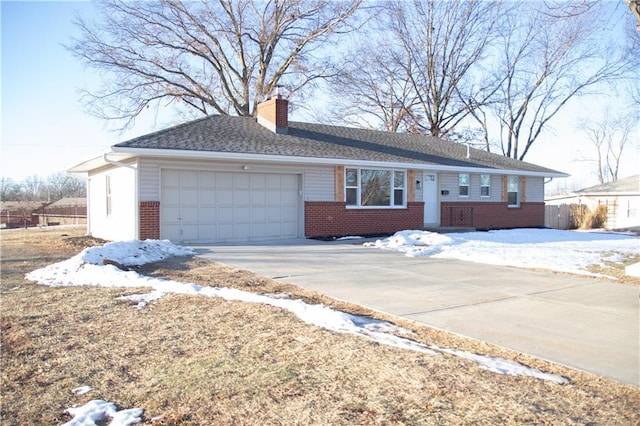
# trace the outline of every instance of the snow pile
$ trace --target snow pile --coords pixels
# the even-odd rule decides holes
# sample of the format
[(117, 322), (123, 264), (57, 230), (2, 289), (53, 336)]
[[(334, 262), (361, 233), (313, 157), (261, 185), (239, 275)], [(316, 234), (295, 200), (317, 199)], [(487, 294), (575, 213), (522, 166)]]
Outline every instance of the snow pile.
[[(196, 254), (192, 249), (175, 245), (168, 241), (150, 240), (140, 241), (116, 242), (108, 243), (103, 246), (92, 247), (85, 249), (77, 255), (69, 259), (32, 272), (26, 275), (27, 279), (51, 286), (67, 286), (90, 285), (108, 287), (138, 287), (147, 285), (140, 282), (140, 275), (134, 272), (128, 272), (123, 275), (121, 270), (112, 265), (103, 266), (102, 261), (106, 259), (130, 266), (140, 266), (145, 264), (163, 260), (170, 257)], [(129, 282), (129, 277), (131, 285), (125, 284)]]
[[(407, 349), (433, 355), (443, 352), (478, 362), (482, 365), (501, 365), (487, 369), (504, 374), (542, 377), (545, 374), (518, 363), (508, 364), (499, 359), (476, 355), (461, 351), (432, 347), (398, 335), (407, 335), (412, 332), (387, 322), (341, 312), (323, 305), (310, 305), (301, 300), (283, 298), (278, 295), (263, 295), (230, 288), (207, 287), (189, 283), (184, 283), (144, 276), (134, 271), (123, 271), (112, 265), (98, 265), (105, 258), (127, 265), (130, 261), (139, 262), (143, 259), (160, 260), (172, 255), (183, 255), (192, 253), (191, 249), (176, 246), (167, 241), (146, 241), (141, 243), (133, 241), (126, 243), (111, 243), (104, 246), (88, 249), (65, 261), (28, 273), (25, 278), (50, 286), (76, 286), (91, 285), (107, 287), (125, 287), (130, 288), (151, 287), (151, 292), (128, 296), (122, 298), (137, 303), (136, 307), (141, 308), (169, 293), (222, 298), (226, 300), (250, 303), (260, 303), (284, 309), (296, 315), (300, 320), (335, 332), (354, 334), (362, 336), (384, 345)], [(566, 384), (566, 379), (559, 376), (546, 375), (544, 379)], [(116, 248), (123, 249), (121, 254)]]
[(408, 256), (430, 256), (436, 258), (449, 258), (480, 263), (528, 268), (536, 268), (587, 275), (598, 275), (585, 270), (590, 265), (604, 265), (604, 261), (620, 262), (623, 255), (640, 253), (640, 238), (628, 235), (596, 232), (582, 232), (547, 229), (515, 229), (481, 232), (440, 234), (419, 230), (401, 231), (386, 239), (364, 244), (365, 246), (405, 253)]
[(64, 411), (73, 416), (72, 420), (64, 424), (64, 426), (93, 426), (105, 424), (108, 419), (111, 419), (109, 426), (125, 426), (140, 423), (143, 410), (139, 408), (122, 410), (118, 411), (114, 403), (101, 400), (93, 400), (82, 406), (69, 408)]

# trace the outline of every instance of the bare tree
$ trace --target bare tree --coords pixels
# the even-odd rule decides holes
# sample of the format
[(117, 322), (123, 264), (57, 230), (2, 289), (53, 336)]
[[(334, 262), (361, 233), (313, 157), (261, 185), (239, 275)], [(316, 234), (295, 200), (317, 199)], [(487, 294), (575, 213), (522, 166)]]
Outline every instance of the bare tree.
[(350, 125), (372, 128), (391, 132), (410, 131), (409, 125), (413, 121), (409, 112), (415, 105), (416, 96), (415, 91), (410, 82), (411, 58), (405, 56), (403, 62), (395, 57), (399, 54), (386, 40), (370, 40), (357, 46), (347, 55), (348, 59), (333, 79), (329, 87), (332, 99), (331, 112), (316, 116), (319, 121), (342, 121)]
[(174, 103), (200, 114), (218, 113), (223, 114), (252, 115), (255, 103), (280, 85), (285, 86), (290, 94), (297, 92), (315, 80), (326, 77), (330, 69), (328, 57), (320, 55), (338, 33), (349, 31), (362, 0), (332, 2), (324, 0), (222, 0), (185, 2), (177, 0), (139, 1), (107, 0), (100, 3), (100, 22), (91, 22), (78, 17), (76, 23), (83, 35), (67, 48), (88, 65), (110, 76), (100, 91), (84, 93), (89, 111), (101, 118), (125, 121), (128, 125), (146, 108), (162, 101)]
[(21, 189), (19, 184), (15, 182), (10, 178), (6, 177), (0, 177), (0, 201), (10, 201), (17, 200)]
[(480, 103), (484, 103), (498, 86), (490, 80), (490, 76), (482, 75), (483, 56), (494, 34), (493, 30), (499, 15), (499, 5), (495, 2), (454, 0), (450, 1), (424, 0), (407, 1), (397, 0), (384, 3), (375, 29), (366, 34), (366, 38), (351, 53), (352, 61), (346, 63), (345, 68), (333, 82), (332, 91), (338, 95), (339, 112), (344, 120), (353, 124), (366, 125), (390, 131), (405, 131), (445, 137), (470, 112), (466, 99), (473, 97)]
[(24, 179), (21, 186), (22, 188), (22, 193), (20, 199), (26, 201), (34, 201), (39, 200), (46, 199), (46, 188), (45, 181), (39, 176), (35, 175), (31, 175)]
[(446, 136), (469, 112), (469, 106), (464, 100), (472, 98), (480, 105), (484, 104), (495, 90), (495, 83), (490, 76), (482, 75), (483, 58), (492, 39), (500, 10), (496, 2), (470, 1), (457, 0), (445, 2), (433, 0), (425, 1), (417, 0), (411, 3), (399, 2), (392, 6), (392, 30), (402, 49), (411, 60), (403, 65), (411, 64), (412, 68), (408, 74), (417, 97), (415, 106), (408, 110), (412, 113), (415, 127), (433, 136)]
[(84, 180), (78, 178), (62, 172), (48, 176), (46, 182), (48, 201), (56, 201), (68, 197), (84, 197), (86, 194), (86, 186)]
[(604, 25), (599, 18), (603, 13), (599, 3), (582, 2), (575, 4), (570, 12), (557, 13), (557, 8), (550, 3), (522, 3), (502, 19), (506, 25), (498, 51), (502, 53), (502, 60), (497, 63), (502, 83), (496, 95), (496, 101), (483, 108), (484, 121), (475, 116), (488, 133), (492, 127), (487, 125), (487, 117), (492, 116), (498, 121), (499, 139), (503, 155), (522, 160), (551, 120), (563, 109), (569, 100), (586, 93), (602, 84), (624, 77), (629, 69), (630, 61), (608, 42), (603, 29)]
[(617, 180), (620, 164), (624, 150), (630, 142), (633, 143), (630, 139), (631, 133), (637, 122), (632, 115), (627, 115), (613, 118), (607, 114), (598, 122), (583, 122), (581, 126), (595, 149), (595, 159), (585, 160), (594, 164), (599, 182), (604, 183)]

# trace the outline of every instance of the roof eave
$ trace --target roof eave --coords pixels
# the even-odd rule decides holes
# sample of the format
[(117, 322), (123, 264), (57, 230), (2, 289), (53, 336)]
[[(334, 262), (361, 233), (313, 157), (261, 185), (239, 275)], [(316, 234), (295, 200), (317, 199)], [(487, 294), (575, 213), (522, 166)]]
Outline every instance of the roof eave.
[[(112, 147), (92, 156), (77, 164), (65, 169), (69, 173), (87, 173), (98, 168), (113, 164), (113, 161), (123, 161), (138, 156), (137, 154), (131, 153), (117, 153), (115, 147)], [(112, 161), (107, 161), (104, 157), (108, 155), (113, 155)]]
[(401, 162), (392, 162), (365, 160), (357, 160), (342, 158), (327, 158), (307, 157), (240, 153), (205, 151), (179, 150), (119, 147), (113, 146), (111, 152), (125, 156), (143, 156), (188, 159), (209, 159), (264, 162), (281, 163), (291, 163), (315, 165), (350, 165), (362, 167), (385, 167), (452, 172), (466, 172), (543, 177), (568, 177), (568, 174), (554, 171), (530, 171), (484, 167), (467, 167)]

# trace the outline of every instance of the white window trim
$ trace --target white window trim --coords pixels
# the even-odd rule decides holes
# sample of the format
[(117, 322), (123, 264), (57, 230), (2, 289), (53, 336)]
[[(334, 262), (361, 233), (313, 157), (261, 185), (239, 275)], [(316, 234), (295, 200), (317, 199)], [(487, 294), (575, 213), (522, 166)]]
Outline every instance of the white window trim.
[[(390, 204), (382, 206), (366, 206), (345, 204), (347, 209), (407, 209), (407, 198), (408, 194), (407, 187), (408, 171), (404, 169), (393, 169), (370, 167), (350, 167), (346, 166), (344, 170), (344, 191), (345, 203), (347, 198), (347, 188), (356, 188), (356, 199), (359, 204), (361, 201), (361, 193), (362, 187), (361, 170), (387, 171), (390, 172)], [(402, 172), (404, 176), (403, 188), (403, 196), (402, 205), (394, 205), (394, 190), (399, 188), (395, 186), (395, 172)], [(358, 182), (357, 186), (347, 186), (346, 172), (352, 169), (357, 170), (358, 178)]]
[(106, 217), (108, 217), (112, 216), (113, 211), (112, 200), (112, 186), (111, 177), (110, 175), (106, 175), (105, 183), (106, 207)]
[[(483, 198), (491, 198), (491, 175), (485, 174), (481, 174), (480, 177), (480, 197)], [(489, 184), (487, 185), (482, 185), (482, 177), (484, 176), (488, 176), (489, 180)], [(482, 189), (485, 187), (489, 188), (488, 189), (488, 193), (487, 195), (483, 195), (482, 193)]]
[[(508, 208), (520, 208), (521, 206), (521, 180), (519, 176), (508, 176), (507, 179), (507, 196)], [(517, 195), (517, 203), (515, 204), (509, 204), (508, 197), (509, 192), (513, 192), (514, 191), (509, 191), (509, 179), (512, 178), (516, 178), (517, 180), (517, 191), (515, 191)]]
[[(459, 198), (470, 198), (471, 176), (469, 173), (458, 173), (458, 194)], [(467, 189), (467, 194), (465, 195), (460, 194), (460, 188), (464, 186), (460, 184), (460, 178), (462, 175), (466, 175), (467, 177), (468, 184), (466, 185)]]

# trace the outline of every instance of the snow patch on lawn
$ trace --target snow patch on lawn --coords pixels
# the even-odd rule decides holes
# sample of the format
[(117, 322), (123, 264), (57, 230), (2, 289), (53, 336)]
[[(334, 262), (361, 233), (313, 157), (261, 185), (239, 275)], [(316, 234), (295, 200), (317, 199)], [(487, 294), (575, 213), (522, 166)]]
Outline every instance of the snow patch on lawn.
[[(127, 265), (139, 265), (164, 259), (171, 256), (181, 256), (195, 253), (189, 248), (177, 246), (168, 241), (156, 241), (148, 240), (113, 243), (86, 249), (72, 258), (25, 274), (28, 280), (51, 286), (98, 286), (114, 288), (151, 288), (151, 292), (121, 297), (132, 302), (139, 309), (169, 293), (222, 298), (226, 300), (264, 304), (284, 309), (296, 315), (300, 320), (335, 332), (354, 334), (367, 338), (381, 344), (420, 352), (432, 355), (444, 353), (477, 362), (484, 368), (500, 374), (532, 376), (562, 384), (569, 380), (557, 375), (547, 374), (513, 361), (473, 354), (463, 351), (429, 346), (402, 336), (411, 335), (410, 331), (387, 322), (338, 311), (328, 306), (308, 304), (301, 300), (283, 298), (279, 295), (263, 295), (230, 288), (209, 287), (144, 276), (134, 271), (124, 271), (110, 264), (102, 265), (102, 259), (108, 259)], [(114, 421), (125, 415), (115, 411), (115, 405), (102, 401), (92, 401), (89, 406), (68, 410), (74, 417), (73, 424), (95, 424), (94, 410), (101, 410)], [(426, 235), (429, 241), (445, 241), (450, 237)], [(425, 235), (419, 235), (411, 240), (424, 242)], [(138, 415), (138, 411), (124, 410), (133, 416)], [(75, 418), (94, 422), (83, 423)]]
[(586, 270), (589, 265), (605, 265), (605, 261), (620, 263), (625, 255), (640, 254), (640, 238), (630, 235), (615, 233), (566, 231), (550, 229), (515, 229), (494, 231), (441, 234), (419, 230), (400, 231), (390, 237), (365, 244), (363, 246), (401, 252), (413, 257), (426, 256), (437, 258), (448, 258), (487, 264), (544, 269), (561, 272), (595, 276), (601, 276)]

